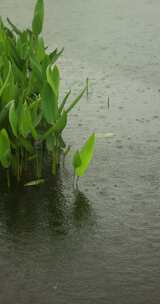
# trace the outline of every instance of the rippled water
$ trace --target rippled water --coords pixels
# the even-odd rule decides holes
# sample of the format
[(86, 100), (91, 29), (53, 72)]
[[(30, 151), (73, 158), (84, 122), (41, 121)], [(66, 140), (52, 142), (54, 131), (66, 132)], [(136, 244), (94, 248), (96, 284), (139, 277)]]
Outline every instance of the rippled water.
[[(160, 251), (160, 188), (159, 160), (160, 150), (159, 138), (160, 134), (160, 64), (159, 60), (160, 38), (159, 14), (160, 4), (158, 0), (131, 0), (88, 0), (84, 1), (72, 0), (46, 0), (46, 15), (45, 32), (47, 41), (50, 47), (65, 46), (64, 56), (60, 63), (62, 71), (62, 90), (66, 91), (68, 87), (73, 86), (73, 93), (77, 93), (87, 75), (90, 79), (90, 93), (88, 102), (84, 99), (71, 116), (71, 121), (64, 135), (68, 142), (76, 148), (92, 130), (102, 134), (112, 132), (116, 135), (111, 139), (100, 137), (97, 141), (94, 161), (88, 173), (80, 182), (80, 193), (75, 197), (72, 187), (72, 175), (71, 166), (67, 165), (67, 172), (62, 169), (57, 180), (50, 177), (41, 188), (14, 189), (9, 193), (3, 189), (0, 193), (0, 304), (39, 304), (43, 303), (68, 304), (160, 304), (160, 267), (159, 263)], [(24, 25), (31, 21), (31, 15), (34, 1), (8, 0), (0, 0), (0, 11), (2, 15), (7, 15), (19, 25)], [(109, 94), (111, 104), (110, 111), (107, 110), (107, 100)]]

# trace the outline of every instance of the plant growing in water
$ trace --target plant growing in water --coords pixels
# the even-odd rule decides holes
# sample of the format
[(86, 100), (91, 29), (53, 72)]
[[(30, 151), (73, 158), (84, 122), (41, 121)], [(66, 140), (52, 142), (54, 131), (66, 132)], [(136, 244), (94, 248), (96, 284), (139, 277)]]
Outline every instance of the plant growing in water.
[[(66, 94), (62, 100), (60, 100), (60, 72), (56, 62), (62, 53), (63, 49), (59, 51), (56, 49), (52, 52), (48, 54), (42, 35), (44, 16), (44, 4), (43, 0), (37, 0), (31, 29), (20, 30), (8, 19), (9, 26), (6, 26), (0, 18), (0, 163), (1, 171), (6, 173), (8, 184), (10, 186), (11, 177), (16, 177), (18, 183), (25, 174), (29, 168), (34, 168), (34, 181), (25, 185), (36, 185), (43, 182), (43, 172), (44, 160), (47, 156), (52, 160), (51, 169), (55, 176), (60, 160), (60, 154), (66, 154), (69, 150), (62, 136), (63, 131), (67, 124), (69, 113), (87, 91), (88, 93), (88, 80), (84, 88), (74, 100), (69, 102), (71, 91)], [(74, 172), (77, 177), (82, 176), (85, 172), (93, 155), (93, 151), (95, 139), (94, 133), (81, 150), (76, 152), (73, 159)]]
[(73, 158), (74, 176), (74, 188), (78, 189), (78, 183), (79, 177), (82, 177), (85, 173), (88, 168), (90, 162), (93, 157), (94, 148), (95, 142), (95, 133), (93, 133), (86, 142), (83, 146), (80, 151), (78, 149), (75, 153)]

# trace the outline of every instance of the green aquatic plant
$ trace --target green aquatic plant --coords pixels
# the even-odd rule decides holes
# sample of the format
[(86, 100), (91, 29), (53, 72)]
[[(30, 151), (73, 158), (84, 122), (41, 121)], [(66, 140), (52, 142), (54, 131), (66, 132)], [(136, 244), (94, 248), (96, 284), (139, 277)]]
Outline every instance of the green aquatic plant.
[(88, 139), (81, 149), (76, 151), (73, 158), (74, 177), (74, 188), (78, 188), (78, 183), (79, 177), (82, 177), (85, 173), (89, 166), (91, 159), (92, 161), (94, 151), (95, 141), (95, 133), (93, 133)]
[[(7, 181), (9, 186), (12, 177), (16, 177), (18, 183), (30, 170), (33, 174), (33, 178), (31, 182), (25, 183), (25, 185), (37, 185), (44, 182), (43, 176), (44, 172), (45, 160), (47, 157), (51, 162), (52, 174), (56, 174), (58, 168), (60, 163), (60, 155), (65, 156), (69, 152), (70, 148), (66, 144), (63, 138), (63, 132), (67, 125), (69, 113), (76, 105), (85, 93), (88, 95), (88, 78), (84, 87), (78, 96), (70, 101), (71, 93), (70, 89), (61, 101), (60, 92), (60, 71), (57, 65), (57, 61), (63, 52), (63, 49), (59, 51), (56, 49), (49, 53), (45, 44), (42, 34), (44, 19), (44, 0), (37, 0), (32, 23), (32, 27), (24, 30), (18, 29), (7, 17), (8, 26), (0, 19), (0, 168), (2, 172), (6, 172)], [(74, 157), (74, 170), (77, 177), (82, 176), (85, 172), (93, 155), (93, 148), (95, 140), (95, 135), (92, 135), (80, 152), (77, 151)]]

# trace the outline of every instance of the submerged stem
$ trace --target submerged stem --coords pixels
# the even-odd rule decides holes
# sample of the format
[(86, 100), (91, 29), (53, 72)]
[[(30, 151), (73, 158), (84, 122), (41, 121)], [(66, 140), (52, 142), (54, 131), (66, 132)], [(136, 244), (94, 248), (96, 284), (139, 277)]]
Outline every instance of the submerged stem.
[(10, 173), (8, 168), (7, 170), (7, 183), (9, 189), (10, 187)]
[(73, 187), (74, 191), (79, 191), (79, 183), (78, 185), (79, 180), (79, 176), (76, 175), (74, 171)]

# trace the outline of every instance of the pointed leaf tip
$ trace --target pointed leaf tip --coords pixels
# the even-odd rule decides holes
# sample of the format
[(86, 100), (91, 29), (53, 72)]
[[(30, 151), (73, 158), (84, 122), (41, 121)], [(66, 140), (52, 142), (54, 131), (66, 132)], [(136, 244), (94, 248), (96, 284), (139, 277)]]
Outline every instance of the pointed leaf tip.
[[(81, 161), (80, 165), (75, 168), (76, 175), (79, 176), (79, 177), (84, 175), (88, 168), (91, 161), (93, 157), (95, 143), (95, 139), (96, 139), (95, 133), (93, 133), (88, 139), (86, 142), (83, 146), (79, 153), (79, 156)], [(77, 159), (78, 161), (78, 158)]]
[(35, 5), (34, 15), (32, 23), (32, 29), (33, 33), (37, 36), (41, 33), (43, 28), (44, 14), (44, 1), (42, 0), (37, 0), (36, 7)]

